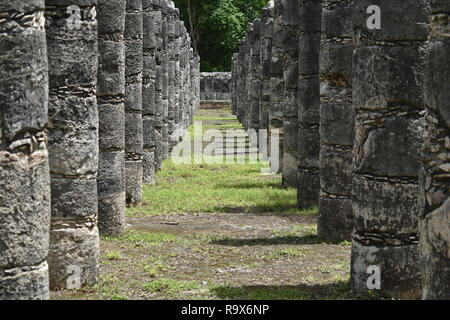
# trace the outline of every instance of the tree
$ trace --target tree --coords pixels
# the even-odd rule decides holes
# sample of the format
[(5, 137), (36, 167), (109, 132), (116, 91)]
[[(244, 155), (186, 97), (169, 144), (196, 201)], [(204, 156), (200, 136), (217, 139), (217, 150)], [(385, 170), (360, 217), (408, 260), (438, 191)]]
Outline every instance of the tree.
[(237, 51), (240, 39), (244, 36), (247, 23), (252, 21), (260, 15), (261, 8), (267, 4), (268, 0), (175, 0), (175, 4), (180, 10), (182, 20), (184, 21), (190, 33), (194, 50), (200, 54), (202, 61), (201, 67), (203, 71), (228, 71), (230, 67), (232, 54)]

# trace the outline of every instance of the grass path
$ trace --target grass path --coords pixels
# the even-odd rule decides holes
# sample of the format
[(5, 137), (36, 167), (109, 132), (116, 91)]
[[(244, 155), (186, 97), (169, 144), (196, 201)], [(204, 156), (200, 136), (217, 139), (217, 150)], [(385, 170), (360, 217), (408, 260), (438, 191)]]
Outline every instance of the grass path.
[[(344, 299), (362, 298), (349, 295), (349, 271), (350, 243), (330, 244), (322, 242), (316, 235), (316, 209), (296, 210), (296, 189), (281, 189), (281, 177), (277, 175), (261, 175), (261, 169), (268, 164), (175, 164), (168, 160), (157, 176), (157, 185), (144, 187), (144, 203), (141, 207), (131, 208), (127, 211), (128, 226), (125, 234), (119, 238), (102, 238), (100, 280), (97, 285), (77, 291), (52, 292), (52, 299)], [(215, 110), (199, 110), (195, 121), (203, 121), (203, 131), (213, 128), (221, 130), (240, 128), (239, 124), (228, 109)]]

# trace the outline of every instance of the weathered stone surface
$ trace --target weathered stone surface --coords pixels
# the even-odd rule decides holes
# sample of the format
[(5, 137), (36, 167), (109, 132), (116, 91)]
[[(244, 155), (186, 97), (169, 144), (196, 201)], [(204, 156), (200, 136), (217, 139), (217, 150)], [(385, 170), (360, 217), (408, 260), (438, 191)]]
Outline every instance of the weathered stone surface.
[[(352, 176), (353, 148), (355, 136), (355, 117), (352, 102), (352, 67), (353, 45), (351, 24), (352, 14), (352, 1), (339, 1), (335, 3), (323, 0), (323, 24), (324, 28), (321, 42), (320, 57), (321, 100), (320, 113), (320, 175), (321, 179), (319, 209), (318, 233), (321, 238), (331, 241), (351, 240), (351, 233), (353, 229), (352, 207), (348, 205), (352, 195), (351, 182)], [(336, 206), (334, 210), (330, 207), (331, 203)], [(333, 222), (337, 225), (327, 225)], [(329, 217), (330, 213), (336, 217)], [(304, 113), (309, 116), (308, 112)]]
[[(73, 266), (84, 268), (80, 285), (96, 283), (98, 271), (98, 250), (99, 244), (97, 222), (98, 207), (97, 184), (98, 156), (98, 114), (96, 92), (98, 62), (97, 57), (98, 49), (97, 26), (97, 1), (73, 1), (69, 4), (61, 0), (46, 0), (46, 21), (49, 68), (50, 96), (48, 129), (52, 196), (52, 222), (50, 238), (49, 268), (50, 272), (50, 288), (55, 289), (67, 288), (67, 281), (71, 275), (69, 267)], [(83, 12), (80, 28), (69, 28), (67, 21), (67, 5), (78, 5)], [(84, 237), (88, 232), (90, 237)]]
[(98, 4), (99, 64), (97, 86), (97, 92), (99, 119), (99, 146), (100, 152), (99, 157), (98, 182), (98, 221), (100, 233), (107, 236), (118, 236), (124, 231), (125, 215), (125, 108), (124, 102), (125, 92), (125, 46), (124, 39), (126, 0), (99, 0)]
[(44, 24), (44, 0), (32, 1), (0, 1), (0, 14), (2, 18), (0, 25), (0, 206), (0, 300), (40, 300), (49, 298), (49, 283), (47, 259), (49, 248), (50, 210), (50, 179), (47, 146), (44, 128), (47, 121), (48, 107), (48, 71), (46, 42)]
[(320, 38), (322, 15), (321, 1), (307, 1), (299, 0), (298, 8), (299, 22), (299, 33), (297, 42), (299, 50), (298, 57), (298, 75), (297, 79), (298, 83), (297, 90), (298, 98), (297, 121), (298, 125), (297, 134), (297, 180), (296, 185), (298, 189), (298, 207), (304, 208), (318, 205), (320, 185), (320, 178), (313, 175), (319, 175), (319, 153), (320, 147), (319, 124), (320, 98), (319, 65)]
[(156, 46), (155, 61), (156, 65), (155, 70), (155, 138), (155, 170), (157, 171), (161, 170), (163, 158), (163, 154), (162, 150), (163, 146), (163, 138), (162, 133), (164, 113), (164, 103), (167, 101), (163, 101), (163, 80), (162, 82), (163, 74), (163, 31), (162, 26), (163, 20), (161, 4), (154, 2), (154, 22), (155, 30), (154, 28)]
[(270, 80), (271, 76), (270, 72), (270, 68), (272, 49), (273, 17), (272, 19), (273, 11), (273, 1), (270, 1), (267, 7), (263, 8), (261, 16), (260, 45), (260, 58), (261, 88), (259, 120), (260, 129), (269, 130), (270, 97)]
[[(285, 0), (283, 3), (282, 19), (283, 29), (279, 32), (278, 37), (282, 37), (282, 47), (279, 58), (283, 61), (283, 65), (284, 93), (283, 102), (284, 124), (283, 128), (284, 138), (283, 147), (284, 145), (283, 156), (283, 186), (287, 187), (292, 186), (296, 187), (298, 179), (297, 175), (298, 167), (297, 163), (298, 155), (297, 151), (298, 145), (298, 115), (299, 101), (298, 97), (299, 93), (298, 87), (299, 81), (299, 70), (298, 66), (299, 54), (299, 27), (300, 23), (299, 8), (299, 0)], [(276, 44), (278, 39), (272, 40)]]
[(125, 209), (126, 205), (125, 200), (125, 155), (123, 151), (116, 151), (106, 152), (100, 152), (99, 161), (98, 188), (99, 200), (99, 228), (101, 233), (105, 235), (118, 235), (122, 233), (125, 225)]
[[(98, 277), (99, 245), (98, 222), (103, 235), (118, 235), (123, 231), (125, 204), (138, 204), (140, 200), (144, 169), (147, 183), (154, 183), (156, 157), (162, 162), (190, 124), (195, 111), (200, 103), (200, 59), (191, 49), (189, 36), (172, 1), (154, 0), (47, 0), (13, 1), (0, 1), (0, 105), (0, 299), (49, 299), (49, 288), (56, 290), (95, 284)], [(81, 20), (73, 20), (68, 6), (78, 6), (81, 11)]]
[[(274, 0), (273, 13), (272, 36), (272, 47), (270, 67), (271, 83), (271, 89), (269, 119), (269, 149), (276, 154), (271, 153), (271, 162), (275, 161), (279, 164), (275, 173), (283, 173), (283, 166), (284, 162), (283, 158), (284, 146), (284, 133), (283, 129), (284, 123), (284, 110), (283, 106), (284, 102), (284, 93), (285, 89), (283, 61), (286, 42), (285, 31), (283, 20), (284, 7), (283, 6), (283, 1), (279, 0)], [(272, 140), (271, 138), (275, 131), (279, 133), (279, 149), (277, 153), (272, 146)], [(274, 169), (273, 165), (270, 166)]]
[(355, 217), (355, 231), (353, 236), (351, 282), (351, 289), (358, 292), (367, 290), (367, 266), (376, 265), (381, 268), (381, 291), (395, 297), (418, 297), (420, 288), (418, 245), (418, 176), (420, 153), (420, 139), (424, 126), (422, 111), (424, 107), (423, 94), (424, 45), (426, 40), (426, 6), (424, 2), (410, 1), (395, 2), (378, 1), (381, 11), (392, 18), (395, 13), (394, 23), (386, 21), (381, 30), (368, 30), (366, 21), (369, 16), (365, 13), (370, 1), (360, 0), (354, 2), (353, 16), (356, 47), (354, 54), (353, 77), (353, 102), (356, 113), (355, 140), (354, 150), (355, 162), (353, 185), (353, 209)]
[(431, 11), (429, 19), (429, 40), (426, 61), (425, 93), (426, 101), (426, 130), (424, 136), (424, 163), (420, 181), (419, 201), (420, 211), (420, 250), (422, 261), (422, 275), (423, 279), (422, 298), (427, 299), (450, 299), (450, 161), (450, 114), (449, 110), (450, 96), (450, 85), (448, 79), (450, 68), (450, 40), (449, 36), (450, 32), (449, 16), (450, 12), (450, 2), (436, 0), (431, 2)]
[[(353, 241), (351, 261), (352, 268), (351, 271), (351, 279), (350, 284), (352, 289), (358, 292), (363, 292), (367, 291), (367, 279), (369, 275), (367, 271), (370, 266), (379, 266), (381, 273), (381, 288), (389, 288), (390, 295), (407, 299), (413, 299), (417, 298), (417, 289), (420, 285), (420, 277), (417, 266), (418, 260), (418, 246), (415, 244), (406, 244), (391, 246), (368, 245), (357, 241)], [(396, 272), (385, 272), (390, 270), (396, 270)]]
[(125, 107), (125, 158), (126, 178), (125, 182), (126, 188), (126, 200), (128, 205), (139, 205), (142, 200), (143, 166), (142, 168), (143, 154), (143, 137), (142, 106), (143, 88), (142, 84), (143, 74), (143, 23), (142, 0), (127, 0), (126, 6), (125, 27), (124, 35), (125, 39), (126, 66)]
[(143, 96), (143, 168), (143, 183), (150, 185), (155, 184), (155, 132), (154, 118), (155, 116), (155, 101), (156, 69), (156, 47), (155, 26), (153, 6), (154, 0), (144, 0), (143, 3), (143, 90), (142, 88)]
[(231, 100), (230, 89), (231, 74), (226, 72), (213, 72), (211, 73), (201, 73), (201, 100)]

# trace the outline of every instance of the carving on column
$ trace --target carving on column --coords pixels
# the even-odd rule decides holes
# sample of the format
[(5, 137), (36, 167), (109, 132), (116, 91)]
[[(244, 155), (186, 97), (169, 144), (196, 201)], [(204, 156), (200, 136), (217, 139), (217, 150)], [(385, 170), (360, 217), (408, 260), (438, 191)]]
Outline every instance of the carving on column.
[[(352, 174), (355, 115), (352, 103), (352, 63), (353, 55), (352, 6), (352, 1), (333, 1), (323, 0), (323, 25), (326, 29), (322, 30), (320, 77), (321, 83), (320, 130), (320, 194), (318, 232), (320, 237), (329, 241), (350, 241), (353, 228), (353, 211), (351, 199), (352, 193)], [(339, 20), (339, 24), (332, 23)]]
[(424, 167), (420, 181), (420, 243), (422, 263), (423, 290), (422, 297), (426, 299), (450, 299), (450, 106), (450, 84), (449, 80), (450, 68), (450, 26), (449, 22), (450, 10), (450, 1), (431, 1), (431, 13), (429, 19), (429, 40), (426, 61), (425, 95), (426, 99), (426, 128), (424, 138)]
[(125, 164), (126, 170), (126, 200), (128, 205), (139, 205), (142, 200), (143, 166), (143, 136), (142, 105), (143, 89), (142, 85), (143, 77), (143, 23), (142, 0), (127, 0), (126, 7), (125, 30), (126, 62), (126, 79), (125, 102), (125, 153), (126, 160)]
[(44, 129), (48, 114), (48, 71), (43, 0), (32, 1), (2, 1), (0, 5), (0, 63), (1, 67), (0, 76), (0, 300), (38, 300), (49, 299), (49, 283), (47, 258), (49, 249), (50, 211), (50, 178), (46, 135)]
[(119, 235), (124, 231), (126, 202), (125, 197), (125, 107), (124, 103), (125, 91), (125, 49), (124, 36), (126, 0), (98, 0), (99, 65), (98, 69), (97, 92), (99, 119), (99, 147), (100, 151), (99, 158), (98, 186), (99, 208), (99, 230), (101, 234), (109, 236)]
[(418, 297), (420, 289), (418, 242), (418, 173), (421, 161), (420, 151), (424, 124), (423, 115), (424, 104), (423, 91), (424, 48), (427, 37), (427, 19), (425, 3), (412, 0), (407, 0), (394, 2), (384, 1), (379, 4), (383, 15), (383, 24), (381, 30), (368, 30), (367, 25), (367, 6), (374, 4), (369, 0), (354, 0), (353, 23), (355, 34), (355, 45), (353, 75), (353, 102), (356, 113), (354, 156), (354, 171), (352, 197), (353, 209), (355, 217), (355, 231), (353, 237), (351, 269), (351, 289), (358, 292), (367, 291), (367, 268), (376, 264), (382, 271), (381, 276), (382, 292), (395, 297)]
[(96, 92), (98, 61), (97, 0), (74, 1), (74, 5), (78, 5), (82, 12), (82, 19), (79, 27), (68, 28), (66, 0), (46, 0), (46, 20), (50, 88), (48, 129), (49, 133), (49, 153), (51, 177), (52, 217), (50, 239), (50, 251), (48, 260), (50, 269), (50, 285), (52, 289), (67, 288), (73, 269), (79, 270), (79, 285), (96, 283), (98, 274), (99, 237), (97, 224), (98, 214), (97, 176), (98, 164), (98, 114)]

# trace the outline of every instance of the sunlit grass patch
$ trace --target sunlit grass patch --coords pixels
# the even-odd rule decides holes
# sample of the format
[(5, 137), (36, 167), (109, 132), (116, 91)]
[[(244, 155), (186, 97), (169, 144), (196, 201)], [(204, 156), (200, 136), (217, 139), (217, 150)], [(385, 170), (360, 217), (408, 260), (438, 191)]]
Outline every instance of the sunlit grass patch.
[(164, 169), (157, 174), (157, 186), (144, 186), (143, 193), (143, 206), (131, 208), (127, 210), (128, 215), (161, 215), (165, 214), (198, 213), (252, 212), (261, 213), (300, 214), (310, 215), (315, 214), (316, 210), (303, 210), (297, 209), (297, 191), (293, 188), (285, 189), (281, 187), (281, 176), (273, 176), (261, 175), (261, 169), (265, 166), (261, 164), (243, 164), (239, 165), (213, 164), (203, 164), (177, 165), (169, 161), (164, 164)]
[(300, 249), (289, 248), (285, 249), (282, 249), (274, 251), (264, 256), (263, 257), (264, 260), (280, 260), (286, 258), (292, 258), (305, 256), (305, 252)]
[(105, 254), (105, 258), (108, 260), (121, 260), (122, 258), (122, 256), (120, 252), (118, 251), (110, 251)]

